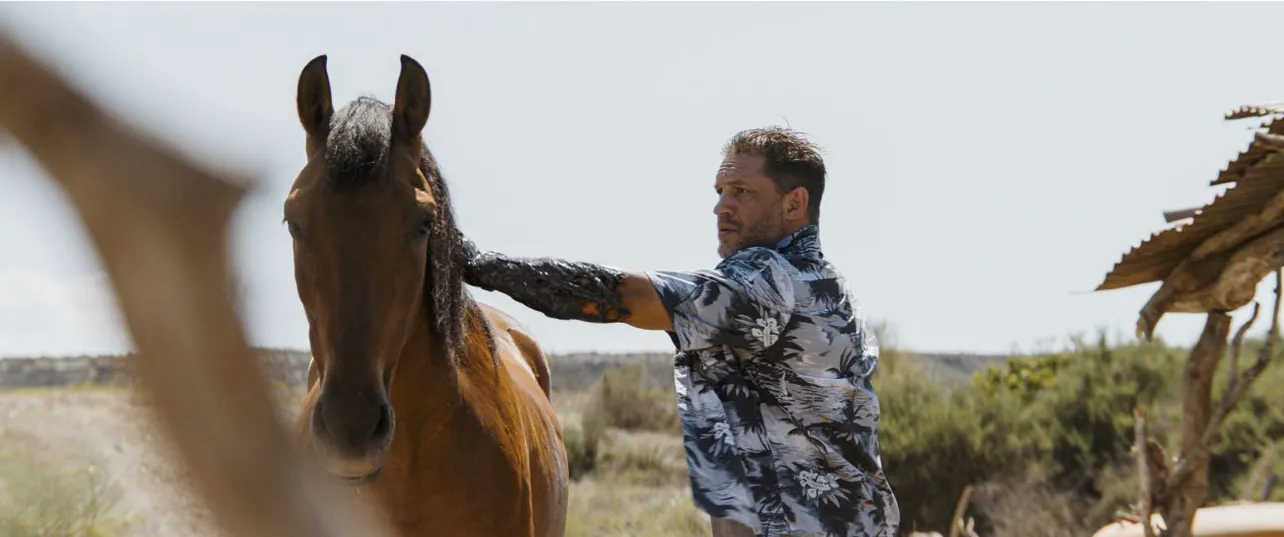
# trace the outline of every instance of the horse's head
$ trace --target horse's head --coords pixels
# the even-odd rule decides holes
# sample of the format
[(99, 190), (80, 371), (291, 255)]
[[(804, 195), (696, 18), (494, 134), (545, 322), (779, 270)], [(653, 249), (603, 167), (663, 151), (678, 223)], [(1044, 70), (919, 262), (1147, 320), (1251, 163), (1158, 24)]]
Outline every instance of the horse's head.
[(319, 373), (320, 390), (308, 419), (310, 444), (334, 477), (360, 483), (378, 475), (392, 441), (394, 420), (389, 393), (398, 358), (417, 325), (426, 322), (425, 298), (437, 294), (428, 271), (430, 243), (442, 242), (437, 194), (442, 194), (431, 158), (419, 136), (430, 114), (430, 84), (424, 69), (410, 57), (401, 56), (401, 70), (392, 107), (369, 98), (359, 98), (337, 112), (333, 109), (325, 56), (319, 56), (304, 66), (298, 83), (297, 112), (306, 136), (307, 162), (293, 185), (284, 206), (285, 221), (292, 236), (297, 289), (309, 323), (311, 348)]

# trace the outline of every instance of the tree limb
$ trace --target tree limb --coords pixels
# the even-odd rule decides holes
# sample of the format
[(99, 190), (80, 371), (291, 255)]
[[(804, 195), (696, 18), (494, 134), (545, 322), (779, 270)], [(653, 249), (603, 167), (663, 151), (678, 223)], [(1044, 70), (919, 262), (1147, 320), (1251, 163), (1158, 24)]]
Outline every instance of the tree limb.
[[(1200, 339), (1191, 351), (1181, 377), (1182, 410), (1180, 426), (1180, 446), (1183, 451), (1199, 445), (1200, 440), (1212, 418), (1212, 384), (1220, 361), (1225, 351), (1230, 333), (1231, 317), (1223, 311), (1209, 310)], [(1161, 509), (1164, 524), (1163, 537), (1190, 537), (1196, 510), (1206, 502), (1207, 488), (1207, 457), (1198, 449), (1194, 455), (1181, 461), (1186, 466), (1189, 477), (1176, 486), (1171, 486), (1171, 477), (1165, 480), (1165, 486), (1155, 487), (1162, 492), (1154, 504)]]
[(956, 503), (956, 507), (952, 518), (949, 533), (949, 537), (958, 537), (959, 532), (963, 529), (962, 518), (968, 505), (973, 488), (971, 484), (965, 486), (961, 494)]
[(200, 494), (225, 529), (238, 537), (391, 535), (382, 519), (337, 497), (286, 436), (258, 362), (250, 348), (232, 299), (233, 276), (228, 263), (227, 224), (245, 189), (245, 181), (198, 167), (168, 146), (144, 136), (109, 115), (0, 31), (0, 127), (27, 149), (68, 196), (106, 270), (136, 350), (134, 364), (162, 431), (173, 441)]
[(1152, 475), (1150, 462), (1148, 458), (1149, 450), (1147, 444), (1149, 436), (1147, 429), (1146, 414), (1145, 408), (1140, 406), (1134, 409), (1134, 447), (1138, 474), (1140, 523), (1143, 525), (1144, 537), (1155, 537), (1151, 520), (1154, 499), (1153, 488), (1156, 477)]
[[(1251, 469), (1241, 489), (1238, 499), (1241, 501), (1250, 501), (1253, 497), (1258, 495), (1258, 491), (1267, 488), (1264, 486), (1259, 488), (1259, 483), (1265, 481), (1269, 484), (1269, 479), (1263, 479), (1268, 474), (1273, 474), (1272, 470), (1278, 450), (1278, 444), (1272, 442), (1259, 457)], [(1261, 501), (1266, 500), (1263, 497)]]
[(1281, 301), (1281, 284), (1284, 283), (1281, 270), (1276, 269), (1275, 301), (1270, 329), (1265, 342), (1259, 350), (1255, 362), (1248, 368), (1232, 378), (1227, 393), (1222, 397), (1201, 434), (1198, 441), (1183, 451), (1168, 480), (1167, 489), (1172, 490), (1183, 485), (1193, 474), (1195, 456), (1206, 456), (1212, 441), (1226, 417), (1247, 393), (1252, 384), (1269, 363), (1278, 336)]
[(1254, 301), (1253, 311), (1250, 317), (1245, 324), (1238, 329), (1232, 341), (1228, 363), (1227, 388), (1227, 393), (1232, 392), (1239, 374), (1239, 360), (1243, 339), (1248, 331), (1254, 323), (1259, 313), (1261, 303)]

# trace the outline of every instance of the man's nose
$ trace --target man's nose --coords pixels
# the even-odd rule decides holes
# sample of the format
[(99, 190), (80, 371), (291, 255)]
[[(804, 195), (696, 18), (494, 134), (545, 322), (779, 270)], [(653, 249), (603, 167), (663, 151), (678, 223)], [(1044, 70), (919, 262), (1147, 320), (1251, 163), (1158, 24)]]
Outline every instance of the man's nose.
[(720, 197), (718, 201), (713, 208), (713, 213), (718, 216), (730, 216), (732, 213), (731, 206), (726, 197)]

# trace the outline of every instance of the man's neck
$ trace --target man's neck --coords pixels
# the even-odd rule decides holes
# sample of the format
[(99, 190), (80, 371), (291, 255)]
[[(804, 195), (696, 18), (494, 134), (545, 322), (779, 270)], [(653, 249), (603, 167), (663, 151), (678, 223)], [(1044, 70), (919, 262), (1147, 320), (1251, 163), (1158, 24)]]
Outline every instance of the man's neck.
[(785, 222), (785, 233), (776, 239), (773, 244), (779, 244), (779, 242), (783, 241), (787, 238), (797, 234), (801, 230), (807, 226), (812, 224), (812, 222), (803, 220), (803, 221)]
[(804, 227), (812, 223), (806, 220), (800, 220), (802, 221), (788, 222), (786, 224), (786, 234), (780, 239), (782, 240), (786, 237), (795, 234)]

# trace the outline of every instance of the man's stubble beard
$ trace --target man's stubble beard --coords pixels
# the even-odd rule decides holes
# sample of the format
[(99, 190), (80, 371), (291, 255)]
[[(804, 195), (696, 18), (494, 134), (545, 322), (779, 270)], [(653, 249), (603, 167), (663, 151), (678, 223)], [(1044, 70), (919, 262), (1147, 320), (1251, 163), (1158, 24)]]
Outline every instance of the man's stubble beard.
[(783, 209), (768, 214), (770, 215), (742, 229), (742, 238), (734, 244), (729, 246), (728, 251), (724, 254), (720, 246), (719, 251), (720, 257), (724, 259), (743, 249), (756, 246), (772, 248), (785, 236), (784, 214)]

